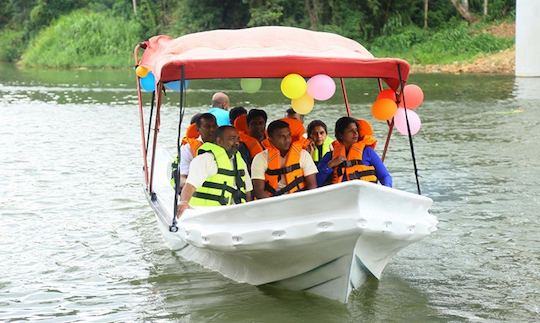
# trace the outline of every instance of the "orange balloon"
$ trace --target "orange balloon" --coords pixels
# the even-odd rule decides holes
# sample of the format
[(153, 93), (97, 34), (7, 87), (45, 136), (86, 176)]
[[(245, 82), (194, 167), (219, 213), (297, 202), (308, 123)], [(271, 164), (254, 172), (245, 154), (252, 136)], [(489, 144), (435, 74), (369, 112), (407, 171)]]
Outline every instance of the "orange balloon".
[(394, 90), (390, 89), (385, 89), (381, 91), (380, 91), (377, 96), (377, 100), (379, 99), (388, 98), (386, 99), (391, 99), (394, 101), (396, 101), (396, 94)]
[(372, 106), (371, 111), (374, 118), (378, 120), (384, 121), (389, 120), (394, 116), (397, 111), (397, 104), (393, 100), (384, 98), (386, 99), (380, 99), (376, 100)]

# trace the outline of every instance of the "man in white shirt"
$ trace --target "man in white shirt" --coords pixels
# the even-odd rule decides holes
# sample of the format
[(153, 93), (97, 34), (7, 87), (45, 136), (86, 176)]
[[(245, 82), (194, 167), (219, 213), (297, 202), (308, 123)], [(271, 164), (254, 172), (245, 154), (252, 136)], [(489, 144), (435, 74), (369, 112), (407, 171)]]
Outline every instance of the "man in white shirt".
[(180, 161), (180, 186), (183, 186), (189, 173), (190, 164), (195, 157), (200, 146), (206, 142), (215, 142), (217, 124), (215, 116), (209, 113), (202, 113), (196, 120), (197, 129), (200, 135), (198, 138), (185, 138), (186, 143), (181, 146), (180, 153), (181, 156)]
[(243, 203), (251, 200), (251, 192), (253, 188), (247, 167), (245, 162), (238, 151), (239, 145), (239, 135), (237, 130), (231, 126), (222, 126), (217, 129), (216, 136), (216, 144), (210, 143), (206, 143), (200, 147), (201, 150), (207, 150), (207, 152), (202, 153), (193, 159), (189, 168), (189, 174), (181, 193), (180, 200), (177, 210), (177, 217), (180, 217), (185, 210), (190, 206), (214, 206), (236, 204)]
[(281, 120), (277, 120), (270, 123), (267, 129), (268, 134), (268, 138), (271, 144), (268, 148), (254, 157), (251, 168), (251, 173), (253, 184), (255, 197), (258, 199), (312, 189), (317, 187), (316, 180), (317, 168), (314, 163), (311, 156), (307, 151), (303, 150), (300, 144), (296, 143), (292, 143), (291, 134), (288, 124)]

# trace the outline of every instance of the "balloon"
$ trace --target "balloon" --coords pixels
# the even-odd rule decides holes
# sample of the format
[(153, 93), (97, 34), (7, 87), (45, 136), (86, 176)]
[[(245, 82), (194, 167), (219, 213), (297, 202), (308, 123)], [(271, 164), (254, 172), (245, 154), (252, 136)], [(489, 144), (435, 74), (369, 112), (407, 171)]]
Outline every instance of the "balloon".
[(149, 69), (148, 69), (143, 66), (137, 66), (137, 67), (135, 71), (137, 76), (141, 78), (142, 78), (146, 77), (149, 72)]
[(394, 101), (396, 101), (396, 94), (394, 90), (390, 89), (385, 89), (381, 91), (380, 91), (377, 96), (377, 100), (385, 98), (390, 99)]
[(259, 78), (242, 78), (240, 81), (240, 85), (243, 91), (247, 93), (255, 93), (260, 90), (262, 84), (262, 80)]
[[(180, 91), (180, 82), (179, 80), (177, 81), (172, 81), (165, 83), (165, 87), (173, 91)], [(184, 89), (187, 89), (189, 85), (189, 80), (184, 80)]]
[(396, 113), (397, 107), (396, 103), (390, 99), (384, 98), (376, 100), (372, 106), (371, 111), (374, 118), (381, 121), (390, 120), (394, 115)]
[[(405, 114), (405, 108), (399, 108), (394, 117), (394, 124), (399, 133), (403, 135), (408, 135), (407, 124)], [(421, 126), (421, 121), (417, 113), (413, 110), (407, 109), (406, 113), (408, 118), (411, 135), (415, 135), (420, 130)]]
[(336, 88), (335, 82), (332, 78), (327, 75), (323, 74), (318, 74), (309, 79), (307, 83), (307, 93), (315, 99), (323, 101), (327, 100), (333, 96), (335, 92)]
[(140, 79), (140, 84), (143, 90), (149, 92), (153, 92), (155, 89), (155, 78), (152, 72), (149, 72), (146, 77)]
[(307, 93), (301, 97), (297, 99), (292, 99), (291, 102), (292, 107), (294, 111), (298, 113), (303, 115), (307, 114), (312, 111), (314, 104), (314, 99)]
[(405, 103), (408, 109), (414, 109), (421, 105), (423, 101), (424, 97), (424, 95), (422, 89), (418, 86), (413, 84), (409, 84), (404, 87), (399, 106), (404, 108), (403, 101), (403, 95), (405, 98)]
[(306, 92), (307, 86), (305, 79), (301, 76), (297, 74), (289, 74), (282, 79), (281, 84), (281, 90), (284, 95), (288, 98), (293, 99), (298, 99), (302, 97)]

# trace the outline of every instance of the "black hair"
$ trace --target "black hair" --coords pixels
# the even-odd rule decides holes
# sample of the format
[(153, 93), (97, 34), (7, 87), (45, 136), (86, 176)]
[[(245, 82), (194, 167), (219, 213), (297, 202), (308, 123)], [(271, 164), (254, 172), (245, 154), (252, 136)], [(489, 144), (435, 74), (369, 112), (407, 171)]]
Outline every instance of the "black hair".
[(289, 116), (293, 115), (297, 113), (293, 108), (288, 108), (286, 111), (287, 116)]
[(197, 117), (196, 124), (198, 128), (201, 127), (201, 121), (202, 119), (209, 120), (213, 120), (217, 125), (217, 121), (216, 118), (213, 114), (209, 113), (203, 113), (198, 118)]
[(344, 133), (346, 128), (352, 123), (356, 124), (356, 119), (355, 119), (351, 117), (341, 117), (336, 121), (335, 128), (335, 133), (336, 139), (340, 142), (342, 142)]
[(264, 110), (258, 109), (251, 109), (247, 115), (247, 123), (249, 126), (250, 121), (256, 118), (257, 117), (262, 117), (266, 123), (268, 118), (266, 113)]
[(199, 119), (202, 114), (203, 113), (195, 113), (197, 114), (193, 115), (190, 121), (190, 124), (196, 123), (198, 119)]
[(237, 129), (232, 126), (228, 125), (224, 125), (217, 128), (216, 133), (216, 138), (219, 138), (223, 139), (224, 134), (226, 130), (231, 129), (236, 130)]
[(314, 120), (310, 122), (307, 128), (307, 135), (309, 138), (311, 134), (314, 129), (314, 128), (318, 126), (323, 127), (324, 131), (328, 134), (327, 126), (323, 121), (319, 120)]
[(248, 113), (246, 109), (244, 107), (240, 106), (232, 108), (229, 112), (229, 117), (231, 125), (233, 125), (236, 118), (237, 118), (240, 116)]
[(267, 132), (269, 137), (272, 137), (274, 132), (280, 129), (287, 128), (289, 128), (289, 124), (287, 122), (280, 120), (275, 120), (270, 123), (267, 128)]

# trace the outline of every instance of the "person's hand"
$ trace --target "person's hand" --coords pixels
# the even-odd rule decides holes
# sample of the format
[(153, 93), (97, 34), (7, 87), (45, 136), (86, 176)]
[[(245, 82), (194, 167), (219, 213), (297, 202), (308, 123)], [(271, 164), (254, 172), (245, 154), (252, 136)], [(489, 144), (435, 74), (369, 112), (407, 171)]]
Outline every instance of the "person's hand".
[(311, 154), (315, 149), (316, 147), (315, 148), (315, 144), (311, 139), (307, 139), (309, 140), (309, 143), (305, 150), (309, 153)]
[(183, 213), (186, 209), (190, 208), (190, 207), (187, 201), (181, 201), (177, 207), (177, 211), (176, 216), (178, 218), (180, 218)]
[(333, 168), (339, 165), (343, 162), (347, 160), (346, 159), (344, 156), (337, 156), (328, 163), (328, 167)]

